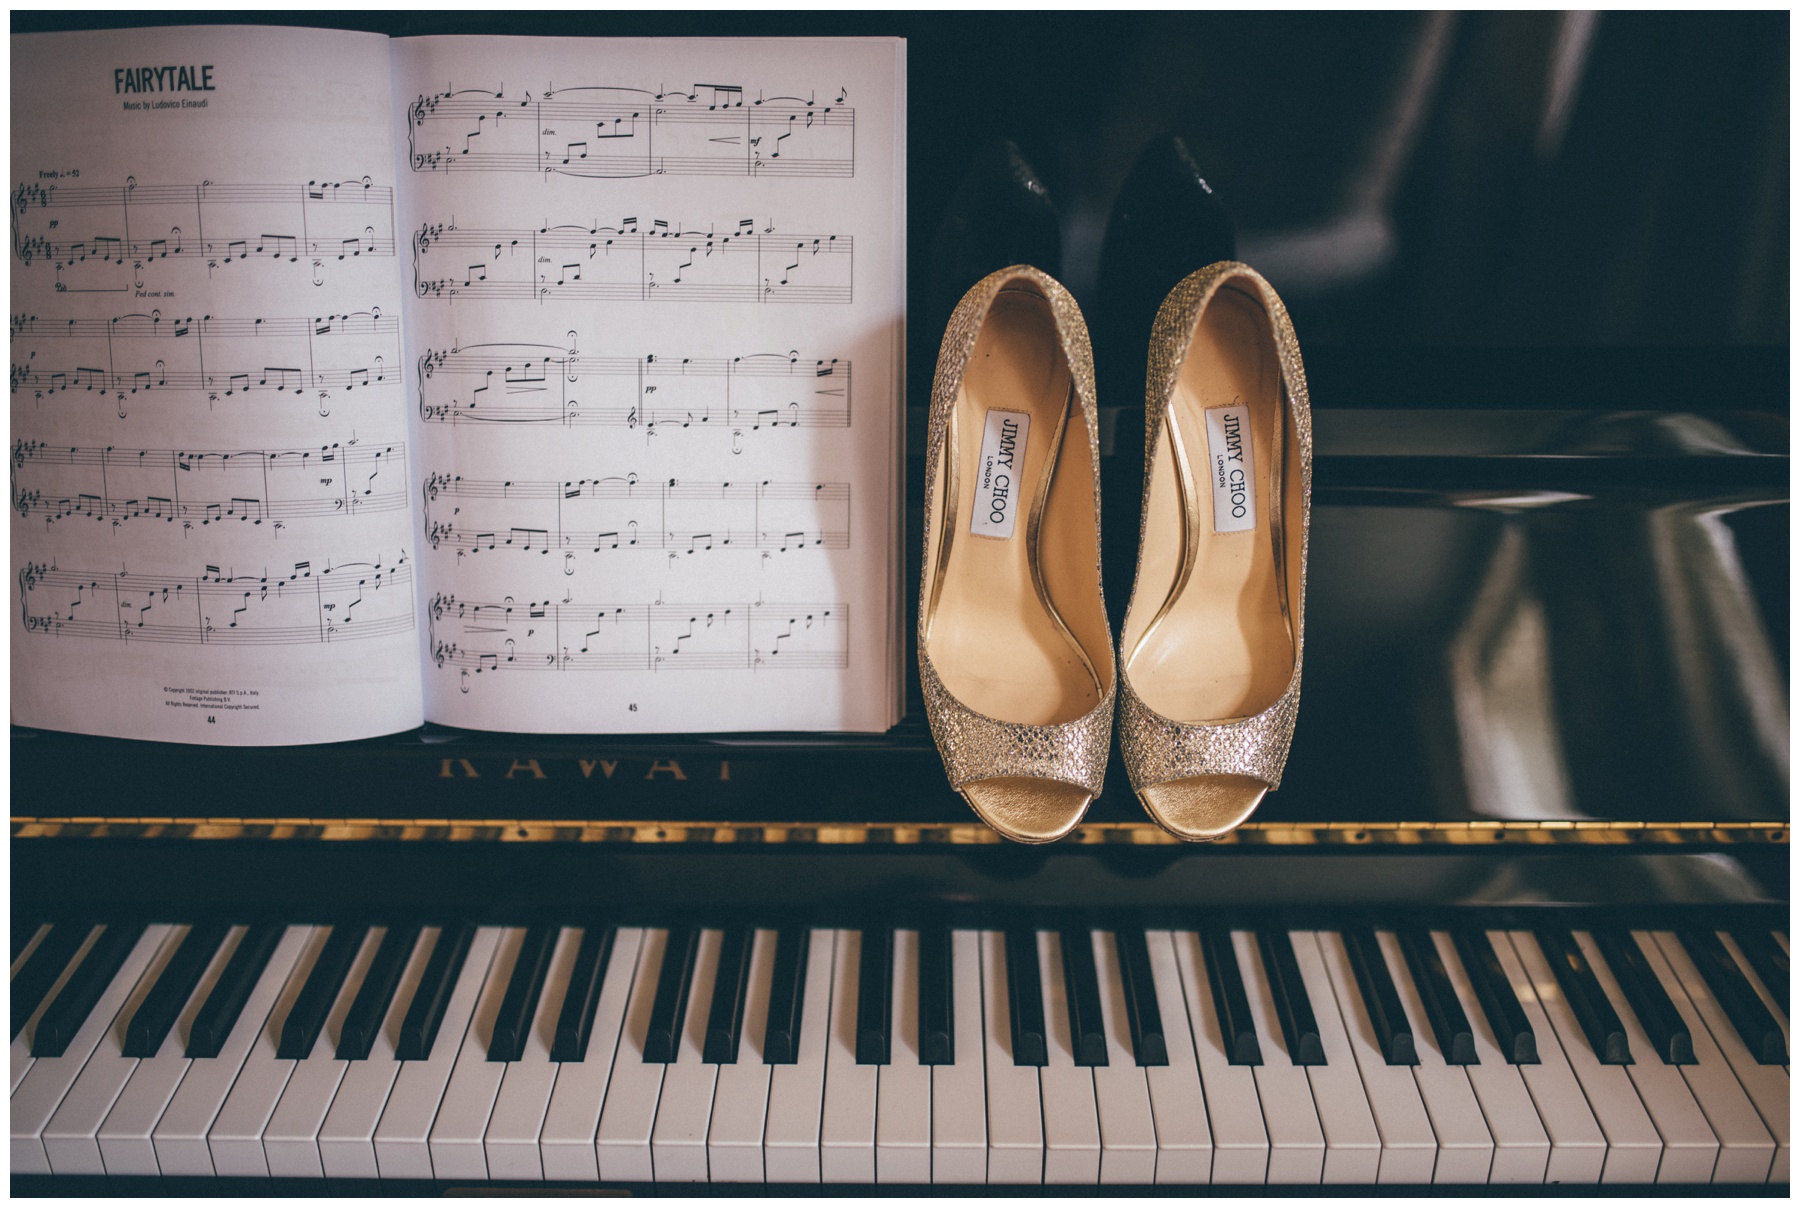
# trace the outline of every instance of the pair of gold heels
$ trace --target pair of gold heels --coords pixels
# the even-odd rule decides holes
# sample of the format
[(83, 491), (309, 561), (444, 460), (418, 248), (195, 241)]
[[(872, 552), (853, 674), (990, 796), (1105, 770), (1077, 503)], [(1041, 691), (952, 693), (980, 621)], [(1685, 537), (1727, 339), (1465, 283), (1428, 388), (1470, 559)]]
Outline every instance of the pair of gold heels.
[(1152, 328), (1146, 400), (1146, 471), (1137, 573), (1117, 660), (1103, 600), (1099, 552), (1098, 416), (1087, 327), (1071, 295), (1049, 275), (1025, 265), (1004, 269), (979, 281), (957, 305), (945, 333), (933, 386), (928, 443), (919, 650), (926, 713), (952, 785), (993, 829), (1019, 842), (1046, 843), (1070, 833), (1102, 787), (1117, 702), (1123, 756), (1132, 785), (1153, 819), (1183, 840), (1215, 840), (1243, 822), (1282, 776), (1298, 707), (1311, 459), (1310, 411), (1298, 347), (1284, 307), (1265, 279), (1244, 264), (1226, 261), (1190, 274), (1165, 298)]

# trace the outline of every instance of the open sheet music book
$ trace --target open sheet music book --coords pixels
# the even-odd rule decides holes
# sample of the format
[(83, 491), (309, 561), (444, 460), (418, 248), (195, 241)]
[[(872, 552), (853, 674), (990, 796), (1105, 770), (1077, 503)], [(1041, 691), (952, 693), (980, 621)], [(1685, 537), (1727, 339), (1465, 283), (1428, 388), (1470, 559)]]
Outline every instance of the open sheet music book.
[(12, 705), (15, 724), (132, 738), (229, 744), (311, 743), (377, 736), (431, 722), (484, 729), (595, 733), (886, 729), (901, 713), (899, 524), (904, 243), (904, 44), (897, 40), (407, 38), (299, 29), (193, 27), (21, 36), (12, 38)]

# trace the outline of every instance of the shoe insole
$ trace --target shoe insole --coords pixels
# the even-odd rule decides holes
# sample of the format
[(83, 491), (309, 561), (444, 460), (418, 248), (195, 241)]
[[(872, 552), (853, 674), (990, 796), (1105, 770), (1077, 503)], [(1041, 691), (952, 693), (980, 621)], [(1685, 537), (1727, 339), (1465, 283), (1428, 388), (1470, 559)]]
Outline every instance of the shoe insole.
[[(1169, 408), (1174, 430), (1165, 428), (1156, 453), (1144, 542), (1141, 598), (1135, 601), (1125, 634), (1132, 686), (1147, 705), (1167, 718), (1188, 723), (1217, 722), (1254, 715), (1276, 701), (1291, 678), (1294, 656), (1291, 628), (1283, 603), (1274, 531), (1284, 520), (1280, 474), (1287, 441), (1279, 370), (1266, 316), (1257, 303), (1226, 286), (1214, 295), (1203, 314), (1174, 387)], [(1185, 582), (1177, 585), (1182, 560), (1184, 507), (1192, 555)], [(1188, 473), (1185, 504), (1177, 457)]]
[[(1081, 652), (1040, 598), (1033, 566), (1032, 516), (1052, 474), (1090, 460), (1086, 428), (1046, 300), (1034, 293), (1007, 290), (996, 296), (976, 341), (954, 409), (945, 459), (955, 459), (955, 509), (948, 521), (940, 500), (934, 507), (934, 523), (950, 528), (934, 535), (932, 558), (943, 539), (950, 542), (947, 562), (937, 568), (937, 599), (926, 637), (928, 654), (947, 689), (968, 708), (1006, 722), (1043, 725), (1076, 720), (1096, 707), (1101, 694)], [(1092, 503), (1048, 509), (1040, 544), (1061, 543), (1093, 564), (1096, 541)], [(1092, 492), (1092, 473), (1072, 474), (1059, 490)], [(1065, 521), (1086, 514), (1086, 531)], [(1055, 581), (1046, 581), (1047, 593), (1055, 600)], [(1062, 470), (1052, 463), (1060, 447)]]

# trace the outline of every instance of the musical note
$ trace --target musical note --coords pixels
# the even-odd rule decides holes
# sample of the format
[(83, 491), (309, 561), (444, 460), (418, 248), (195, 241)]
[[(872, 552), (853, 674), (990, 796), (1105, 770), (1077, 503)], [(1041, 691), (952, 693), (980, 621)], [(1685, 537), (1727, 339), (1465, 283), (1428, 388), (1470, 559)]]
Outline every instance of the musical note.
[(600, 604), (510, 598), (481, 602), (442, 592), (434, 594), (426, 610), (430, 656), (438, 668), (481, 676), (504, 670), (605, 671), (833, 670), (848, 667), (849, 605), (840, 602), (794, 604), (761, 602)]
[(494, 343), (460, 346), (453, 350), (424, 349), (418, 360), (419, 415), (428, 422), (623, 426), (629, 429), (762, 430), (850, 426), (852, 364), (847, 360), (801, 358), (797, 352), (755, 354), (725, 358), (581, 356), (551, 345)]
[(850, 548), (850, 484), (759, 481), (713, 482), (677, 480), (643, 483), (635, 475), (573, 480), (487, 480), (434, 471), (426, 476), (423, 492), (427, 539), (434, 549), (455, 550), (459, 558), (497, 549), (546, 555), (551, 552), (592, 553), (622, 549), (679, 550), (688, 554)]
[[(757, 176), (846, 179), (855, 176), (855, 109), (846, 105), (841, 90), (831, 99), (757, 93), (747, 105), (742, 85), (696, 84), (684, 91), (610, 86), (566, 86), (541, 95), (507, 100), (499, 91), (464, 89), (419, 96), (407, 109), (409, 163), (414, 172), (533, 172), (591, 178), (630, 178), (656, 175)], [(547, 144), (540, 132), (550, 129), (566, 132), (559, 141)]]
[[(287, 264), (298, 263), (302, 257), (394, 256), (393, 188), (362, 180), (290, 185), (220, 184), (216, 183), (149, 185), (130, 182), (123, 186), (20, 185), (11, 196), (14, 253), (27, 268), (42, 261), (60, 268), (197, 258), (222, 266), (254, 257)], [(62, 220), (79, 221), (84, 238), (68, 239)]]
[(411, 565), (403, 554), (390, 563), (382, 560), (327, 563), (315, 569), (310, 560), (292, 563), (289, 569), (241, 569), (209, 564), (193, 575), (62, 570), (53, 563), (26, 563), (17, 576), (25, 632), (51, 638), (99, 638), (133, 642), (246, 646), (289, 646), (373, 638), (410, 632), (415, 628)]
[[(518, 300), (697, 301), (713, 302), (850, 304), (853, 300), (854, 239), (850, 236), (785, 233), (770, 223), (759, 229), (748, 219), (726, 228), (682, 229), (658, 218), (642, 230), (635, 218), (625, 218), (615, 226), (592, 224), (549, 224), (534, 230), (460, 228), (447, 222), (421, 224), (412, 237), (415, 294), (422, 298), (451, 301), (460, 296)], [(470, 251), (483, 257), (471, 263)]]
[[(20, 437), (12, 445), (12, 507), (23, 519), (40, 518), (46, 526), (80, 518), (121, 526), (132, 521), (190, 522), (204, 528), (231, 521), (257, 529), (266, 522), (406, 510), (406, 446), (402, 443), (349, 447), (331, 444), (308, 449), (182, 450), (63, 446)], [(384, 467), (394, 471), (378, 486)]]

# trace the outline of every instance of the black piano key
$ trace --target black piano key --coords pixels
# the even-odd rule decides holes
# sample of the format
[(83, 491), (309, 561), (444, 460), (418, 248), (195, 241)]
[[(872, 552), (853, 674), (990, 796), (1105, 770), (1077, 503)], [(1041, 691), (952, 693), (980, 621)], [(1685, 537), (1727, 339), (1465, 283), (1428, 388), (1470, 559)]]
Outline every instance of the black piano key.
[(584, 1061), (591, 1037), (593, 1023), (616, 934), (616, 926), (591, 925), (585, 928), (558, 1020), (550, 1057), (555, 1063)]
[(1510, 1064), (1539, 1064), (1539, 1058), (1533, 1030), (1487, 935), (1481, 931), (1455, 930), (1450, 935), (1491, 1030)]
[(1585, 957), (1569, 932), (1545, 927), (1534, 934), (1571, 1009), (1598, 1059), (1605, 1064), (1633, 1064), (1628, 1039), (1622, 1024), (1595, 977)]
[(1008, 1006), (1014, 1065), (1043, 1067), (1047, 1065), (1047, 1045), (1040, 969), (1035, 932), (1029, 929), (1016, 929), (1005, 932), (1004, 943), (1007, 967)]
[(1128, 1022), (1136, 1063), (1140, 1066), (1167, 1066), (1169, 1061), (1146, 939), (1142, 930), (1131, 929), (1114, 931)]
[(924, 1065), (949, 1065), (955, 1062), (952, 946), (950, 930), (946, 927), (926, 926), (919, 931), (919, 1042), (920, 1062)]
[(663, 955), (644, 1051), (644, 1062), (665, 1064), (676, 1061), (697, 954), (700, 931), (692, 927), (670, 928)]
[(772, 975), (770, 1004), (768, 1010), (763, 1049), (765, 1064), (793, 1064), (797, 1062), (804, 1008), (804, 994), (811, 939), (810, 932), (804, 928), (786, 928), (779, 932)]
[(282, 1059), (303, 1059), (309, 1056), (369, 929), (367, 924), (335, 925), (284, 1022), (276, 1056)]
[(68, 967), (92, 928), (88, 923), (56, 923), (11, 981), (11, 1035), (15, 1040), (56, 981)]
[(511, 1062), (522, 1058), (559, 930), (555, 925), (539, 925), (528, 929), (513, 967), (496, 1021), (487, 1056), (488, 1061)]
[(893, 951), (893, 934), (891, 929), (875, 928), (862, 931), (856, 1030), (856, 1060), (858, 1064), (886, 1065), (891, 1061)]
[(345, 1019), (335, 1057), (340, 1060), (363, 1060), (368, 1058), (397, 990), (401, 976), (414, 950), (422, 928), (416, 924), (388, 927)]
[(447, 1006), (470, 950), (475, 933), (474, 924), (441, 926), (402, 1026), (395, 1057), (401, 1061), (425, 1060), (429, 1058), (439, 1032)]
[(1776, 940), (1773, 932), (1765, 927), (1732, 931), (1731, 935), (1755, 972), (1784, 1014), (1789, 1014), (1789, 954)]
[(18, 919), (14, 919), (11, 924), (11, 961), (16, 961), (36, 933), (42, 923)]
[(286, 930), (285, 925), (264, 923), (251, 926), (240, 940), (194, 1021), (184, 1054), (189, 1059), (217, 1057)]
[(1256, 934), (1290, 1059), (1297, 1066), (1326, 1065), (1327, 1061), (1315, 1016), (1305, 989), (1293, 948), (1291, 935), (1285, 930), (1261, 929)]
[(74, 1035), (81, 1027), (145, 931), (145, 922), (109, 924), (43, 1014), (33, 1038), (31, 1054), (34, 1058), (61, 1057)]
[(724, 932), (705, 1033), (702, 1058), (705, 1063), (722, 1065), (736, 1063), (745, 1011), (753, 932), (746, 928), (734, 928)]
[(1346, 929), (1342, 934), (1358, 986), (1385, 1060), (1390, 1065), (1418, 1065), (1416, 1041), (1385, 962), (1376, 934), (1370, 927)]
[(1665, 1064), (1697, 1064), (1690, 1033), (1636, 939), (1627, 932), (1608, 929), (1592, 931), (1593, 939), (1633, 1013), (1651, 1042), (1658, 1058)]
[(1104, 1023), (1102, 1018), (1100, 992), (1090, 933), (1085, 930), (1069, 929), (1061, 933), (1062, 964), (1075, 1064), (1079, 1066), (1107, 1066), (1109, 1062)]
[(1230, 931), (1226, 927), (1213, 925), (1201, 929), (1202, 952), (1209, 984), (1229, 1064), (1259, 1066), (1263, 1061)]
[(1778, 1023), (1714, 931), (1705, 929), (1682, 930), (1677, 936), (1747, 1049), (1760, 1064), (1787, 1064), (1787, 1046)]
[(229, 927), (222, 922), (191, 927), (128, 1023), (122, 1052), (125, 1057), (148, 1058), (155, 1056), (226, 937)]
[(1425, 1016), (1447, 1065), (1479, 1064), (1471, 1026), (1462, 1008), (1440, 954), (1429, 932), (1423, 929), (1406, 928), (1396, 932), (1406, 964), (1422, 1003)]

